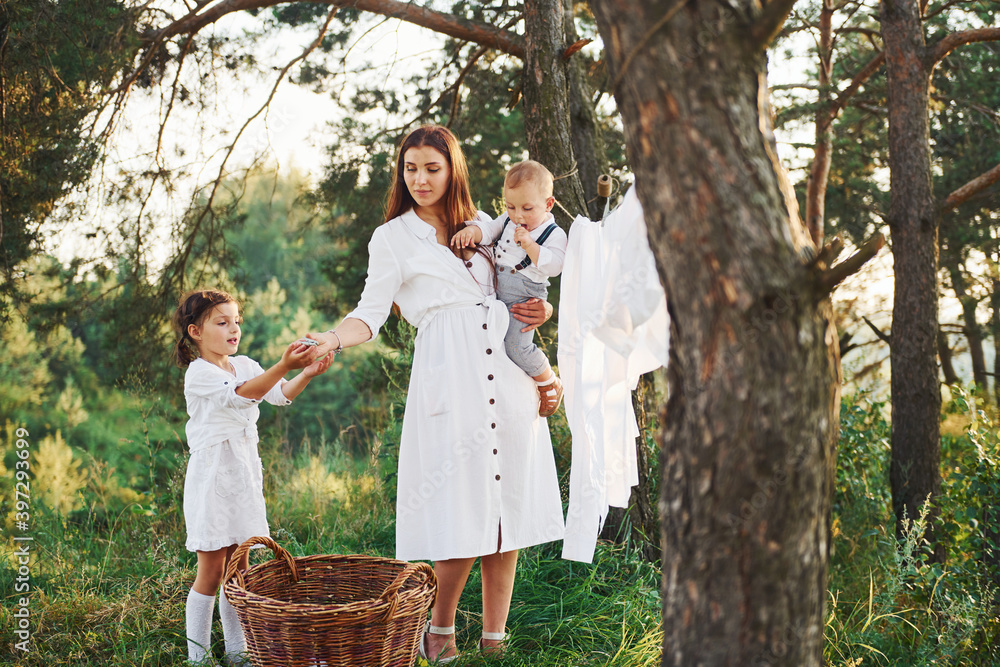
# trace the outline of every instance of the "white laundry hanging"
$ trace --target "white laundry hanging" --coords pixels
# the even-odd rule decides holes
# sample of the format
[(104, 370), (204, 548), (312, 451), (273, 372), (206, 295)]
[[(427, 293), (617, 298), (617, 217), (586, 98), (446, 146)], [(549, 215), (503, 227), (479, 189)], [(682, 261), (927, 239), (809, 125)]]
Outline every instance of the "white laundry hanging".
[(572, 460), (569, 505), (562, 558), (592, 563), (597, 539), (610, 506), (627, 507), (632, 486), (638, 483), (636, 440), (639, 432), (630, 396), (641, 375), (668, 363), (669, 325), (665, 294), (658, 277), (642, 211), (633, 187), (628, 190), (621, 205), (601, 224), (578, 215), (571, 228), (561, 284), (557, 357), (565, 389), (564, 402), (572, 437)]

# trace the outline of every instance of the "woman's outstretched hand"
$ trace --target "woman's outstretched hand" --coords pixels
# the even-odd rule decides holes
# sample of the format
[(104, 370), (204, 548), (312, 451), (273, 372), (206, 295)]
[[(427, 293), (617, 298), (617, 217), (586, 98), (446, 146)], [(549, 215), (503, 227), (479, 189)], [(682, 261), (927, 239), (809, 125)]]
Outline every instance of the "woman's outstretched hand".
[[(329, 331), (325, 332), (315, 332), (306, 334), (305, 338), (316, 341), (319, 344), (310, 348), (310, 361), (315, 361), (325, 357), (340, 346), (336, 335)], [(330, 354), (331, 359), (334, 355)]]
[(511, 315), (516, 319), (529, 325), (521, 329), (521, 333), (532, 331), (552, 317), (554, 310), (553, 306), (548, 302), (537, 298), (533, 298), (523, 303), (514, 304), (510, 309)]

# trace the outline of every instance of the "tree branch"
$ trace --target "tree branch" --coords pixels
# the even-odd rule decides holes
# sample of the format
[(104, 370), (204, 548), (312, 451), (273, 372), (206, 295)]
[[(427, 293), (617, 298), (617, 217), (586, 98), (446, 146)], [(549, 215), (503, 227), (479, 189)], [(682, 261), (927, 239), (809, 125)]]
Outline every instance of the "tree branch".
[(770, 0), (763, 8), (761, 15), (755, 20), (750, 29), (752, 50), (756, 51), (766, 47), (780, 31), (796, 0)]
[(857, 272), (871, 259), (876, 255), (886, 242), (884, 237), (880, 232), (864, 242), (852, 256), (828, 270), (822, 272), (819, 276), (819, 284), (822, 293), (828, 294), (845, 279)]
[(949, 194), (942, 206), (942, 212), (951, 210), (964, 203), (980, 192), (984, 190), (1000, 180), (1000, 163), (988, 171), (974, 178)]
[(574, 54), (593, 41), (592, 39), (586, 38), (584, 39), (580, 39), (566, 48), (561, 57), (562, 60), (567, 60)]
[[(499, 50), (522, 59), (525, 53), (524, 44), (521, 37), (513, 33), (498, 29), (491, 25), (432, 10), (414, 3), (397, 0), (301, 0), (305, 2), (324, 4), (334, 7), (355, 9), (394, 18), (456, 38)], [(177, 34), (191, 34), (231, 13), (288, 4), (294, 0), (223, 0), (202, 12), (200, 6), (184, 17), (146, 37), (147, 43), (154, 45)]]
[(799, 89), (814, 90), (820, 89), (819, 84), (801, 83), (797, 83), (793, 84), (777, 84), (769, 86), (771, 91), (779, 91)]
[(880, 52), (861, 69), (854, 77), (848, 87), (843, 90), (831, 104), (828, 110), (832, 120), (847, 104), (851, 97), (855, 95), (861, 86), (865, 82), (881, 67), (885, 60), (885, 56), (884, 52)]
[(823, 247), (811, 261), (807, 266), (814, 267), (821, 271), (826, 270), (835, 260), (843, 250), (844, 246), (843, 242), (840, 236), (835, 236), (832, 240)]
[(870, 39), (882, 37), (879, 31), (867, 28), (850, 26), (847, 26), (839, 28), (833, 30), (834, 33), (839, 35), (846, 34), (862, 34)]
[(975, 0), (951, 0), (946, 2), (932, 11), (926, 12), (928, 11), (923, 12), (923, 21), (925, 22), (955, 6), (966, 4), (970, 4)]
[[(198, 232), (207, 216), (213, 213), (213, 205), (226, 173), (225, 168), (240, 138), (252, 122), (267, 110), (285, 76), (294, 65), (303, 60), (320, 45), (338, 9), (334, 7), (329, 12), (314, 41), (297, 56), (285, 65), (279, 73), (267, 99), (254, 114), (247, 118), (236, 134), (228, 147), (219, 167), (217, 175), (200, 213), (194, 221), (185, 241), (185, 246), (174, 265), (181, 268), (174, 275), (180, 279), (183, 288), (185, 267), (194, 247)], [(165, 280), (163, 290), (170, 289), (170, 280)]]
[(460, 71), (454, 83), (441, 94), (439, 100), (452, 89), (454, 93), (451, 111), (446, 127), (451, 127), (458, 115), (461, 92), (461, 86), (465, 77), (475, 64), (487, 51), (488, 47), (482, 46), (474, 52), (467, 63)]
[(883, 332), (873, 323), (866, 317), (862, 315), (862, 318), (869, 327), (875, 334), (878, 338), (886, 343), (891, 346), (891, 336)]
[(927, 64), (931, 65), (935, 64), (947, 56), (953, 50), (959, 46), (977, 42), (1000, 40), (1000, 28), (994, 27), (962, 31), (949, 34), (934, 44), (929, 46), (927, 52)]

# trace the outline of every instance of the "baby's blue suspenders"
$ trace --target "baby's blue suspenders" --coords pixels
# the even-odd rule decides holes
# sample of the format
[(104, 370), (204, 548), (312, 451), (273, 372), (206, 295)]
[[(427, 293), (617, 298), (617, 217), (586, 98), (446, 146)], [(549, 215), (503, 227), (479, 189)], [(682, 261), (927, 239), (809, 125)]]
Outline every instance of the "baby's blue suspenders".
[[(546, 240), (557, 227), (557, 224), (553, 222), (546, 227), (536, 241), (539, 245), (543, 245)], [(532, 264), (530, 257), (526, 256), (520, 263), (518, 263), (515, 268), (518, 270), (522, 270)], [(497, 245), (504, 232), (509, 221), (510, 221), (509, 216), (505, 216), (502, 229), (500, 234), (494, 242), (493, 247)]]

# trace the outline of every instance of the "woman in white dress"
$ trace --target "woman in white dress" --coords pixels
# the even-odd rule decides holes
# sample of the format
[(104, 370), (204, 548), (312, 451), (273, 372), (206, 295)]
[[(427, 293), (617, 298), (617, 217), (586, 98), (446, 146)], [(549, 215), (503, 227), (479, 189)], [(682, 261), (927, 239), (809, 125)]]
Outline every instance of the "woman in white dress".
[[(393, 305), (418, 330), (400, 443), (395, 555), (402, 560), (433, 560), (440, 588), (428, 627), (420, 644), (420, 655), (442, 664), (455, 659), (454, 620), (459, 599), (476, 557), (481, 559), (483, 594), (483, 633), (479, 648), (488, 651), (502, 650), (519, 549), (563, 538), (564, 524), (554, 460), (546, 421), (538, 416), (538, 399), (534, 384), (504, 353), (503, 339), (507, 328), (508, 310), (495, 296), (495, 273), (486, 249), (451, 249), (448, 242), (470, 219), (490, 217), (476, 211), (469, 190), (467, 165), (456, 138), (445, 127), (423, 126), (406, 137), (399, 150), (384, 224), (376, 229), (369, 244), (369, 270), (360, 303), (335, 330), (309, 335), (320, 342), (315, 355), (372, 340), (386, 320)], [(549, 305), (539, 301), (514, 311), (520, 320), (535, 326), (547, 318)]]

